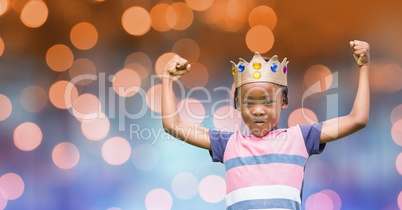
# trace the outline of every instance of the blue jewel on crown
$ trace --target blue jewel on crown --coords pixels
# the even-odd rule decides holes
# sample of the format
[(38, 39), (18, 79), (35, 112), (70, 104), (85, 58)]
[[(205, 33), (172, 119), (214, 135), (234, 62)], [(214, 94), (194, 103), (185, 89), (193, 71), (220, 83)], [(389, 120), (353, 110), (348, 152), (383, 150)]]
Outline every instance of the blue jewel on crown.
[(238, 68), (239, 72), (243, 72), (245, 70), (245, 66), (242, 62), (241, 64), (239, 64)]
[(276, 72), (278, 67), (277, 64), (273, 63), (271, 66), (271, 70), (274, 72)]

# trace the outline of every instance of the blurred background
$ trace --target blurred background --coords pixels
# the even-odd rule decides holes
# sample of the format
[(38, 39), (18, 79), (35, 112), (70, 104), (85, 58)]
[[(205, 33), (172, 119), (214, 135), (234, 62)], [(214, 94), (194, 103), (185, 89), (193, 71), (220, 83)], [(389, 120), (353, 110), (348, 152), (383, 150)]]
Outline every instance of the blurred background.
[(303, 209), (379, 209), (390, 210), (402, 208), (402, 0), (379, 1), (265, 0), (199, 0), (167, 1), (145, 0), (63, 0), (53, 1), (31, 0), (0, 0), (0, 209), (54, 209), (113, 210), (150, 209), (154, 210), (175, 209), (225, 209), (225, 172), (223, 164), (211, 162), (208, 152), (181, 142), (164, 133), (160, 119), (161, 73), (167, 61), (177, 54), (189, 60), (193, 70), (175, 83), (178, 107), (181, 115), (186, 120), (206, 127), (232, 130), (244, 126), (232, 103), (232, 78), (230, 60), (237, 62), (239, 57), (250, 60), (255, 50), (268, 57), (277, 54), (281, 60), (286, 56), (289, 61), (289, 107), (281, 114), (280, 127), (319, 121), (350, 113), (357, 87), (358, 69), (349, 47), (349, 41), (356, 39), (368, 41), (371, 46), (371, 87), (372, 93), (370, 123), (365, 129), (338, 141), (327, 144), (324, 152), (309, 159), (306, 169), (303, 197)]

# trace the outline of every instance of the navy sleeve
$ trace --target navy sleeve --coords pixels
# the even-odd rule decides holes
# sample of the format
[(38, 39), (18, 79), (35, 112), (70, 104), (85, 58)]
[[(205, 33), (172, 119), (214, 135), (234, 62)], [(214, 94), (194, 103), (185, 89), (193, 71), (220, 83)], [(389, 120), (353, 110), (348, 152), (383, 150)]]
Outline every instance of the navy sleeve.
[(213, 162), (222, 162), (223, 164), (223, 158), (227, 143), (230, 137), (233, 133), (233, 132), (222, 131), (216, 130), (210, 130), (209, 135), (210, 137), (211, 149), (209, 152), (211, 156)]
[(322, 127), (322, 123), (316, 123), (312, 125), (299, 125), (305, 142), (306, 148), (310, 156), (311, 155), (316, 154), (320, 154), (324, 149), (326, 144), (325, 143), (321, 144), (320, 141), (321, 131)]

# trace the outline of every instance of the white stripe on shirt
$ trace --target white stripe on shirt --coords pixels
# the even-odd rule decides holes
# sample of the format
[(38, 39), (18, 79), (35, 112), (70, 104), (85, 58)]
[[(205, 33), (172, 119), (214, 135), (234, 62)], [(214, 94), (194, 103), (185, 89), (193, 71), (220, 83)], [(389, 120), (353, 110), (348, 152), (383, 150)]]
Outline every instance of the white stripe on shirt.
[(238, 202), (246, 200), (263, 199), (286, 199), (293, 200), (301, 204), (300, 191), (296, 188), (284, 185), (269, 185), (267, 186), (255, 186), (243, 188), (233, 191), (226, 195), (226, 206), (230, 206)]

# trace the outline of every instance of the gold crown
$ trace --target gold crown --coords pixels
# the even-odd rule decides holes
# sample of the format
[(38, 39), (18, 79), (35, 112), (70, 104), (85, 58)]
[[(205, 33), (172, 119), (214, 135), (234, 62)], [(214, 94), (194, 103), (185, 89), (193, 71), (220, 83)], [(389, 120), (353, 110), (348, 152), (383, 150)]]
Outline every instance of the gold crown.
[(288, 62), (286, 57), (282, 62), (279, 62), (277, 54), (275, 55), (267, 61), (257, 52), (256, 52), (249, 64), (245, 59), (239, 58), (240, 62), (236, 64), (231, 60), (232, 66), (232, 73), (234, 77), (234, 83), (236, 88), (244, 84), (256, 82), (269, 82), (284, 86), (287, 86), (287, 66)]

